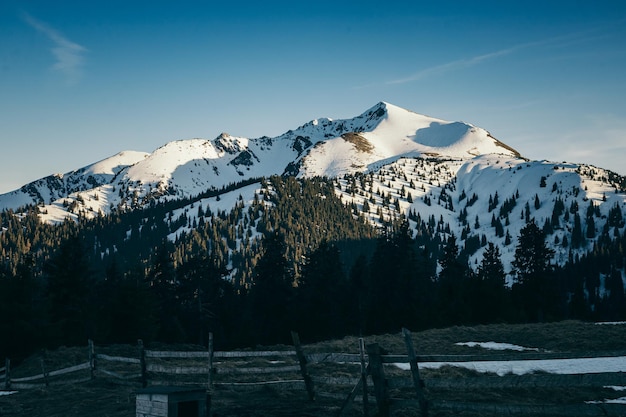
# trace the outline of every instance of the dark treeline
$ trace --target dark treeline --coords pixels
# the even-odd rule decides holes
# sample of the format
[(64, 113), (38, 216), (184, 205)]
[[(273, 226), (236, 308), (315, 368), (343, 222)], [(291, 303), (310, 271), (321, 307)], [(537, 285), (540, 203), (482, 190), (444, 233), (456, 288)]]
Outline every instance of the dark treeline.
[[(572, 255), (564, 267), (553, 266), (553, 252), (546, 243), (545, 230), (530, 218), (518, 237), (513, 265), (514, 284), (507, 285), (499, 247), (487, 242), (475, 243), (485, 251), (476, 269), (469, 268), (467, 246), (462, 250), (448, 227), (413, 216), (391, 220), (377, 233), (336, 197), (332, 183), (324, 179), (304, 180), (275, 177), (262, 181), (262, 191), (247, 208), (241, 200), (231, 212), (210, 213), (200, 203), (175, 217), (166, 207), (156, 206), (141, 212), (116, 213), (91, 220), (80, 219), (53, 226), (40, 223), (34, 209), (27, 214), (1, 213), (0, 245), (3, 262), (0, 269), (0, 355), (19, 359), (42, 347), (84, 344), (89, 337), (100, 343), (134, 343), (138, 340), (206, 344), (208, 331), (214, 332), (218, 349), (289, 342), (289, 330), (298, 330), (305, 342), (357, 334), (396, 332), (402, 326), (417, 330), (442, 326), (502, 322), (525, 322), (567, 319), (600, 320), (626, 320), (626, 305), (623, 282), (626, 235), (615, 226), (597, 238), (593, 250), (583, 256)], [(189, 231), (165, 238), (185, 225)], [(615, 225), (622, 225), (623, 219), (615, 219)]]

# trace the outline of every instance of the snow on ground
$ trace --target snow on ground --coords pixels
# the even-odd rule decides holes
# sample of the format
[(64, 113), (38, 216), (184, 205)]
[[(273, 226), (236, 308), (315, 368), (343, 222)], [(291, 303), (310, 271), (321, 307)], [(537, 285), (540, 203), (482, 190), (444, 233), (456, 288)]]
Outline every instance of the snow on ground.
[(17, 391), (0, 391), (0, 396), (10, 395), (13, 394), (17, 393)]
[[(594, 404), (604, 403), (619, 404), (626, 404), (626, 397), (622, 397), (614, 399), (609, 399), (602, 401), (589, 401), (585, 403)], [(615, 391), (625, 391), (626, 387), (624, 386), (606, 386), (603, 388), (612, 389)]]
[(617, 322), (617, 321), (615, 322), (598, 322), (594, 324), (599, 325), (621, 325), (626, 324), (626, 321), (621, 321)]
[[(578, 374), (620, 372), (626, 372), (626, 356), (618, 357), (579, 358), (573, 359), (529, 360), (497, 361), (448, 362), (422, 362), (418, 365), (423, 369), (437, 369), (445, 365), (460, 367), (483, 373), (495, 373), (500, 376), (508, 374), (521, 375), (537, 371), (559, 374)], [(410, 364), (406, 363), (395, 363), (397, 367), (404, 370), (410, 370)]]
[(511, 344), (507, 343), (502, 343), (496, 342), (490, 341), (492, 342), (459, 342), (454, 344), (460, 346), (474, 347), (478, 346), (484, 349), (495, 350), (503, 350), (526, 351), (539, 351), (539, 348), (530, 348)]

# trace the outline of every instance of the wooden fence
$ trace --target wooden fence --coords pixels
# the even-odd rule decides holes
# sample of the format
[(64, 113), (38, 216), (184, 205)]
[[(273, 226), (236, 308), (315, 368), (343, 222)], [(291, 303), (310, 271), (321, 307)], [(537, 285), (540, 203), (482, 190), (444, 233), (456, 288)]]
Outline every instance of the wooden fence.
[[(436, 390), (451, 391), (510, 389), (536, 389), (626, 386), (626, 374), (621, 372), (569, 375), (542, 374), (495, 376), (484, 375), (467, 377), (433, 377), (422, 380), (419, 362), (461, 362), (482, 360), (578, 358), (582, 356), (547, 353), (470, 355), (417, 355), (413, 347), (410, 331), (403, 329), (407, 355), (387, 355), (379, 344), (365, 345), (364, 339), (359, 339), (358, 353), (306, 353), (300, 344), (298, 334), (292, 333), (293, 349), (266, 351), (214, 351), (212, 334), (206, 351), (175, 351), (149, 350), (139, 341), (134, 356), (116, 356), (103, 353), (90, 340), (85, 353), (86, 361), (63, 369), (49, 370), (45, 353), (40, 357), (41, 372), (31, 376), (13, 377), (9, 358), (0, 370), (0, 382), (6, 390), (40, 388), (55, 384), (71, 384), (100, 379), (137, 387), (151, 385), (186, 385), (203, 386), (216, 397), (222, 392), (255, 390), (264, 387), (280, 390), (302, 391), (312, 402), (318, 397), (336, 401), (339, 417), (360, 402), (363, 415), (368, 416), (375, 403), (378, 416), (387, 416), (396, 408), (414, 408), (423, 417), (432, 412), (459, 412), (488, 413), (494, 415), (582, 415), (587, 416), (626, 415), (626, 405), (601, 403), (597, 404), (517, 404), (513, 403), (434, 400), (428, 396)], [(409, 364), (410, 373), (398, 370), (397, 363)]]

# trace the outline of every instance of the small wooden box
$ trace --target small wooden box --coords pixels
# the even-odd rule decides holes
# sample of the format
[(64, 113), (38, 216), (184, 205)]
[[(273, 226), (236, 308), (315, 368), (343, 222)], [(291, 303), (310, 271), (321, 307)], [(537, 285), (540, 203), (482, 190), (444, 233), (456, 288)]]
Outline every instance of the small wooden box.
[(174, 386), (156, 386), (144, 388), (138, 391), (136, 397), (136, 417), (207, 417), (209, 414), (210, 400), (208, 395), (206, 389)]

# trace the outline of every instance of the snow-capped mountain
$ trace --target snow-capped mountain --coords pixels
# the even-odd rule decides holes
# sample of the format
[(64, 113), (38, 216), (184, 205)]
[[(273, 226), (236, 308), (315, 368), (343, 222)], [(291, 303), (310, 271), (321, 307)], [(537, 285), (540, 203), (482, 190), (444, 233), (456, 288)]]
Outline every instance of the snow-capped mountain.
[[(141, 209), (155, 202), (191, 199), (204, 210), (227, 210), (242, 202), (250, 206), (260, 187), (245, 180), (286, 174), (304, 177), (322, 176), (335, 179), (336, 192), (354, 211), (377, 226), (403, 214), (410, 218), (412, 228), (417, 227), (420, 219), (442, 233), (455, 235), (461, 248), (467, 248), (472, 263), (477, 263), (481, 256), (484, 240), (500, 245), (504, 264), (509, 268), (521, 228), (532, 218), (548, 232), (548, 242), (556, 251), (555, 261), (563, 265), (571, 249), (582, 253), (590, 248), (601, 233), (624, 232), (622, 212), (626, 212), (625, 179), (614, 173), (588, 165), (526, 160), (520, 153), (494, 138), (484, 129), (460, 122), (450, 122), (418, 114), (382, 101), (356, 118), (342, 120), (316, 119), (276, 137), (243, 138), (223, 133), (213, 140), (193, 139), (170, 142), (149, 154), (126, 151), (100, 162), (61, 176), (51, 176), (26, 185), (19, 190), (0, 196), (0, 209), (15, 209), (26, 204), (38, 204), (42, 221), (55, 222), (80, 215), (90, 218), (116, 209), (127, 210)], [(173, 211), (170, 222), (184, 214), (193, 224), (195, 211), (184, 207)], [(208, 191), (225, 190), (220, 198), (199, 198)], [(191, 226), (183, 226), (169, 236), (173, 240)], [(245, 185), (228, 194), (226, 188), (240, 182)]]
[(344, 120), (317, 119), (277, 137), (243, 138), (223, 133), (213, 140), (193, 139), (170, 142), (149, 154), (127, 151), (84, 168), (62, 175), (53, 175), (28, 184), (17, 190), (0, 196), (0, 209), (14, 209), (27, 204), (43, 205), (60, 215), (59, 210), (67, 212), (68, 199), (90, 200), (89, 196), (99, 196), (90, 204), (84, 204), (85, 214), (106, 212), (113, 207), (140, 207), (155, 199), (163, 200), (194, 196), (210, 188), (218, 189), (246, 178), (267, 176), (287, 173), (304, 176), (338, 176), (348, 173), (372, 171), (401, 157), (414, 156), (471, 158), (481, 154), (494, 153), (510, 156), (520, 156), (517, 152), (491, 137), (487, 131), (465, 123), (453, 123), (417, 114), (382, 101), (356, 118)]

